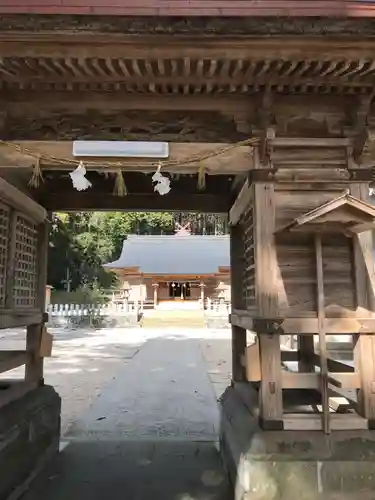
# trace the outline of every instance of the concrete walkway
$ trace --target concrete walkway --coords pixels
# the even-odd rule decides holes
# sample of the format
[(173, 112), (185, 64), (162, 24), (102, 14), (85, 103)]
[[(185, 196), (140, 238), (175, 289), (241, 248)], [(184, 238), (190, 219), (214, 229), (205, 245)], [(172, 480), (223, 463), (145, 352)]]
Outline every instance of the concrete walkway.
[(25, 496), (23, 500), (64, 500), (69, 499), (92, 500), (100, 499), (117, 500), (230, 500), (229, 488), (219, 457), (216, 444), (219, 422), (215, 391), (208, 374), (210, 370), (202, 355), (202, 339), (178, 334), (171, 331), (158, 334), (147, 340), (114, 376), (88, 410), (75, 421), (63, 439), (63, 450), (51, 466), (47, 468)]

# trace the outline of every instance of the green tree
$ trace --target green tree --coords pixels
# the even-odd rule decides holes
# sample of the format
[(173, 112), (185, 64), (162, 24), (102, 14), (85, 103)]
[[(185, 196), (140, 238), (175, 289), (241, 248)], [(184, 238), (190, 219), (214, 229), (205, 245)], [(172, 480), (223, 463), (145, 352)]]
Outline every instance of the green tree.
[(173, 218), (171, 213), (136, 213), (104, 212), (92, 212), (90, 213), (55, 213), (53, 218), (50, 241), (49, 264), (49, 282), (55, 289), (67, 289), (67, 281), (70, 281), (70, 289), (75, 290), (78, 286), (98, 287), (110, 287), (115, 277), (103, 269), (103, 264), (117, 258), (121, 251), (123, 241), (130, 233), (143, 234), (161, 234), (171, 232), (173, 228)]

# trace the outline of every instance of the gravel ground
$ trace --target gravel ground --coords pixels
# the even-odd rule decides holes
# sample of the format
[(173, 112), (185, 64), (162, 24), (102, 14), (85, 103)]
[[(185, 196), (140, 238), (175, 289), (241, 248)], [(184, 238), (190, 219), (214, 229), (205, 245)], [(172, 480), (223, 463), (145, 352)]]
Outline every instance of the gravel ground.
[[(217, 399), (228, 384), (230, 376), (230, 348), (229, 331), (185, 330), (168, 328), (164, 330), (120, 329), (91, 331), (87, 330), (55, 330), (53, 356), (45, 361), (45, 382), (55, 386), (62, 397), (62, 422), (64, 435), (60, 454), (47, 467), (24, 495), (23, 500), (64, 500), (68, 498), (79, 498), (83, 500), (122, 500), (127, 497), (136, 500), (231, 500), (232, 494), (217, 449), (217, 440), (220, 421)], [(25, 342), (25, 332), (1, 332), (0, 349), (23, 349)], [(13, 376), (22, 377), (23, 371), (19, 369), (13, 371)]]
[[(231, 359), (230, 336), (229, 330), (188, 329), (144, 330), (138, 328), (128, 329), (76, 330), (54, 329), (49, 330), (54, 336), (53, 357), (45, 359), (45, 382), (54, 386), (62, 398), (62, 433), (65, 434), (72, 424), (89, 408), (121, 370), (137, 356), (146, 344), (155, 339), (180, 339), (195, 341), (203, 358), (205, 368), (215, 394), (218, 399), (230, 382)], [(21, 330), (0, 330), (0, 349), (25, 349), (25, 332)], [(22, 367), (1, 375), (2, 378), (23, 378), (25, 369)], [(177, 348), (175, 356), (180, 355)], [(148, 354), (152, 359), (152, 350)]]

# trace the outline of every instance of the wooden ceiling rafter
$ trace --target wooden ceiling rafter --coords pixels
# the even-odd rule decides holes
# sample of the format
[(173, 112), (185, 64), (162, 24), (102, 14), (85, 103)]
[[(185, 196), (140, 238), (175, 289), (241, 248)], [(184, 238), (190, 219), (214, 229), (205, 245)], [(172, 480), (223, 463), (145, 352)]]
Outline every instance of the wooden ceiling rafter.
[(11, 91), (23, 90), (56, 92), (66, 90), (88, 92), (100, 91), (144, 94), (167, 95), (179, 94), (185, 95), (246, 94), (270, 89), (275, 92), (308, 93), (366, 93), (372, 90), (375, 79), (375, 40), (342, 40), (338, 37), (326, 41), (319, 37), (275, 37), (271, 39), (235, 37), (225, 39), (213, 37), (169, 36), (148, 36), (104, 35), (100, 33), (83, 34), (43, 33), (4, 33), (0, 34), (0, 89)]
[(0, 59), (0, 89), (12, 91), (21, 90), (36, 90), (52, 92), (65, 90), (90, 92), (97, 91), (137, 93), (162, 95), (169, 94), (244, 94), (271, 89), (278, 92), (311, 93), (348, 92), (353, 91), (364, 93), (371, 91), (375, 80), (375, 60), (347, 60), (343, 58), (333, 61), (308, 60), (301, 58), (294, 60), (266, 59), (256, 61), (252, 59), (231, 59), (227, 58), (215, 59), (202, 58), (166, 59), (126, 59), (89, 57), (84, 59), (78, 58), (32, 58), (13, 57)]

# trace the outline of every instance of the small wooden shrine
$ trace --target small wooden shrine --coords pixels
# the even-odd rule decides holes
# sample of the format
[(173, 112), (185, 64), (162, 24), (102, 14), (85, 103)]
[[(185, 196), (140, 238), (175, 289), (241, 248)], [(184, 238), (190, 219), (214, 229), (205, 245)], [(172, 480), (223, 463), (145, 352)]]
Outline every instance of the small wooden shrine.
[[(232, 236), (244, 248), (245, 259), (232, 254), (233, 279), (240, 279), (243, 285), (242, 294), (234, 294), (231, 320), (238, 343), (234, 353), (234, 364), (237, 368), (237, 380), (247, 380), (245, 361), (259, 365), (259, 372), (252, 371), (247, 390), (253, 393), (253, 401), (263, 429), (314, 430), (367, 429), (373, 429), (373, 396), (371, 390), (373, 337), (371, 333), (375, 327), (373, 286), (372, 237), (369, 231), (375, 227), (375, 208), (366, 202), (368, 191), (355, 184), (331, 186), (322, 184), (314, 189), (306, 190), (302, 184), (291, 189), (284, 184), (268, 182), (245, 186), (231, 212)], [(353, 335), (354, 366), (331, 359), (327, 355), (326, 335)], [(296, 335), (298, 339), (298, 351), (282, 351), (281, 338), (285, 335)], [(257, 342), (246, 355), (246, 329), (257, 332)], [(346, 414), (333, 411), (338, 398), (346, 409)], [(298, 371), (292, 371), (284, 366), (291, 361), (298, 362)], [(321, 151), (328, 151), (331, 145), (321, 140)], [(357, 390), (357, 396), (352, 396), (351, 389)], [(319, 340), (314, 347), (315, 334)], [(247, 204), (240, 205), (241, 197)]]

